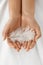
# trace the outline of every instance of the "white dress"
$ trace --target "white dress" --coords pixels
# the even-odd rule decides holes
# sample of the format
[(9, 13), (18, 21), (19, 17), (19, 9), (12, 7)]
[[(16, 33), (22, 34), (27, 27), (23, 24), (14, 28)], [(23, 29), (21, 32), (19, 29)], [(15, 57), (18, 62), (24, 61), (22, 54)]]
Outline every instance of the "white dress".
[(42, 36), (37, 42), (36, 46), (34, 48), (27, 52), (23, 49), (19, 52), (18, 52), (14, 49), (10, 47), (9, 46), (7, 43), (7, 41), (3, 41), (2, 36), (2, 31), (5, 24), (9, 18), (8, 4), (7, 0), (0, 0), (0, 65), (43, 65), (43, 0), (36, 0), (35, 3), (35, 17), (41, 28)]

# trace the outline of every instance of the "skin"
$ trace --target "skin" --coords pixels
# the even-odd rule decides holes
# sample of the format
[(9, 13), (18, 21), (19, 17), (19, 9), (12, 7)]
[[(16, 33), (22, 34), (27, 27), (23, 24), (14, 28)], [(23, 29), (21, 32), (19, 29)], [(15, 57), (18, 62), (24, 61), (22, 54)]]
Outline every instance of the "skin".
[(35, 0), (22, 0), (22, 28), (27, 27), (25, 26), (29, 26), (31, 30), (32, 27), (33, 30), (32, 31), (36, 32), (35, 33), (35, 35), (34, 39), (26, 42), (24, 42), (23, 47), (28, 51), (34, 47), (36, 43), (36, 41), (39, 37), (40, 39), (41, 34), (40, 27), (38, 23), (36, 21), (34, 17), (34, 5), (35, 7), (34, 3), (35, 5)]
[(10, 16), (8, 22), (6, 23), (4, 28), (2, 34), (4, 38), (5, 41), (6, 37), (9, 45), (11, 45), (9, 46), (14, 48), (18, 51), (19, 51), (21, 47), (20, 43), (18, 41), (14, 42), (13, 42), (8, 38), (11, 32), (15, 30), (19, 27), (20, 27), (21, 16), (20, 9), (21, 4), (20, 6), (21, 1), (19, 0), (8, 0), (9, 10), (9, 14)]
[[(28, 51), (34, 47), (36, 43), (36, 40), (39, 39), (39, 38), (41, 35), (40, 27), (38, 23), (36, 21), (34, 17), (34, 5), (35, 1), (34, 3), (35, 0), (22, 0), (22, 9), (21, 8), (21, 4), (20, 6), (21, 2), (21, 0), (10, 0), (8, 1), (9, 7), (9, 11), (10, 17), (8, 21), (3, 30), (3, 33), (2, 33), (5, 40), (7, 37), (8, 44), (12, 47), (16, 49), (18, 52), (20, 50), (22, 46), (27, 50)], [(21, 26), (23, 28), (27, 26), (29, 26), (31, 30), (32, 27), (32, 32), (33, 30), (35, 32), (35, 36), (33, 40), (27, 41), (24, 42), (23, 45), (22, 45), (17, 41), (14, 42), (12, 41), (8, 38), (10, 33), (15, 30), (19, 27)], [(22, 14), (22, 17), (21, 17), (21, 13)], [(21, 10), (22, 10), (22, 13), (21, 12)], [(16, 6), (16, 7), (15, 8), (15, 6)], [(18, 23), (18, 24), (17, 25), (17, 23)]]
[(21, 1), (19, 0), (8, 0), (9, 10), (10, 19), (11, 18), (15, 18), (20, 16), (21, 8)]

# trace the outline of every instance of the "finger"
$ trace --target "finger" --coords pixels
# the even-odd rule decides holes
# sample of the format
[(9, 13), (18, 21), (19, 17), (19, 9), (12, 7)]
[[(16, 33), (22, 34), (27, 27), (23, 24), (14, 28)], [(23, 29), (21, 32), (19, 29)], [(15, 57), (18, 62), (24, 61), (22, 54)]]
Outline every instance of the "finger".
[(3, 31), (5, 32), (2, 32), (3, 40), (5, 40), (8, 36), (9, 38), (9, 32), (5, 31), (7, 32)]
[(14, 43), (14, 47), (18, 52), (20, 49), (20, 47), (19, 49), (17, 43)]
[(21, 42), (20, 44), (22, 49), (23, 46), (24, 49), (24, 42)]
[(18, 44), (19, 49), (21, 49), (21, 45), (19, 41), (17, 41), (17, 46)]
[(29, 51), (30, 47), (32, 41), (28, 41), (28, 42), (27, 46), (26, 51)]
[(6, 33), (2, 32), (3, 40), (7, 39), (6, 38)]
[(35, 46), (36, 42), (36, 41), (33, 40), (30, 46), (30, 50), (31, 49)]
[(40, 29), (36, 29), (35, 38), (35, 40), (39, 39), (41, 37), (41, 33)]
[(26, 50), (27, 45), (27, 41), (25, 41), (23, 45), (23, 46)]
[(8, 42), (11, 48), (12, 47), (16, 49), (17, 49), (18, 52), (19, 50), (17, 43), (18, 42), (13, 42), (9, 39), (11, 38), (8, 38)]
[(10, 46), (11, 47), (17, 49), (17, 44), (14, 42), (10, 40), (12, 39), (8, 38), (7, 37), (8, 43)]
[(4, 41), (6, 39), (6, 35), (4, 35), (3, 38)]
[[(13, 43), (10, 39), (11, 38), (7, 38), (7, 41), (10, 47), (14, 48), (14, 44)], [(15, 48), (16, 48), (16, 47), (15, 46)]]
[(17, 51), (21, 50), (19, 49), (21, 48), (19, 48), (17, 43), (19, 42), (15, 41), (14, 44), (16, 48)]

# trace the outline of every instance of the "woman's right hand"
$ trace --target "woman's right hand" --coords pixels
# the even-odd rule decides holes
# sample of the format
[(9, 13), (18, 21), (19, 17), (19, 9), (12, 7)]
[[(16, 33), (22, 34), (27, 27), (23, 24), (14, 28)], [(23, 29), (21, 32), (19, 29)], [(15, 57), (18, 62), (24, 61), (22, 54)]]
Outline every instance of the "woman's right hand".
[(10, 33), (17, 29), (19, 26), (20, 28), (20, 25), (21, 17), (17, 17), (19, 18), (11, 19), (9, 20), (5, 26), (3, 30), (2, 34), (4, 38), (4, 40), (7, 38), (8, 43), (10, 46), (15, 48), (19, 51), (21, 47), (20, 43), (17, 41), (15, 43), (11, 41), (8, 37), (9, 37)]

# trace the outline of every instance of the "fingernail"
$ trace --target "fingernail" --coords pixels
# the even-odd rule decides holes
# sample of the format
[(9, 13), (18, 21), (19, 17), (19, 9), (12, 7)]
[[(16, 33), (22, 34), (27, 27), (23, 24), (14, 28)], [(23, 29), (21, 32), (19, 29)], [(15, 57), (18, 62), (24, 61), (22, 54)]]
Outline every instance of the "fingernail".
[(19, 52), (20, 50), (18, 47), (17, 51)]
[(30, 49), (30, 48), (25, 50), (28, 52)]

